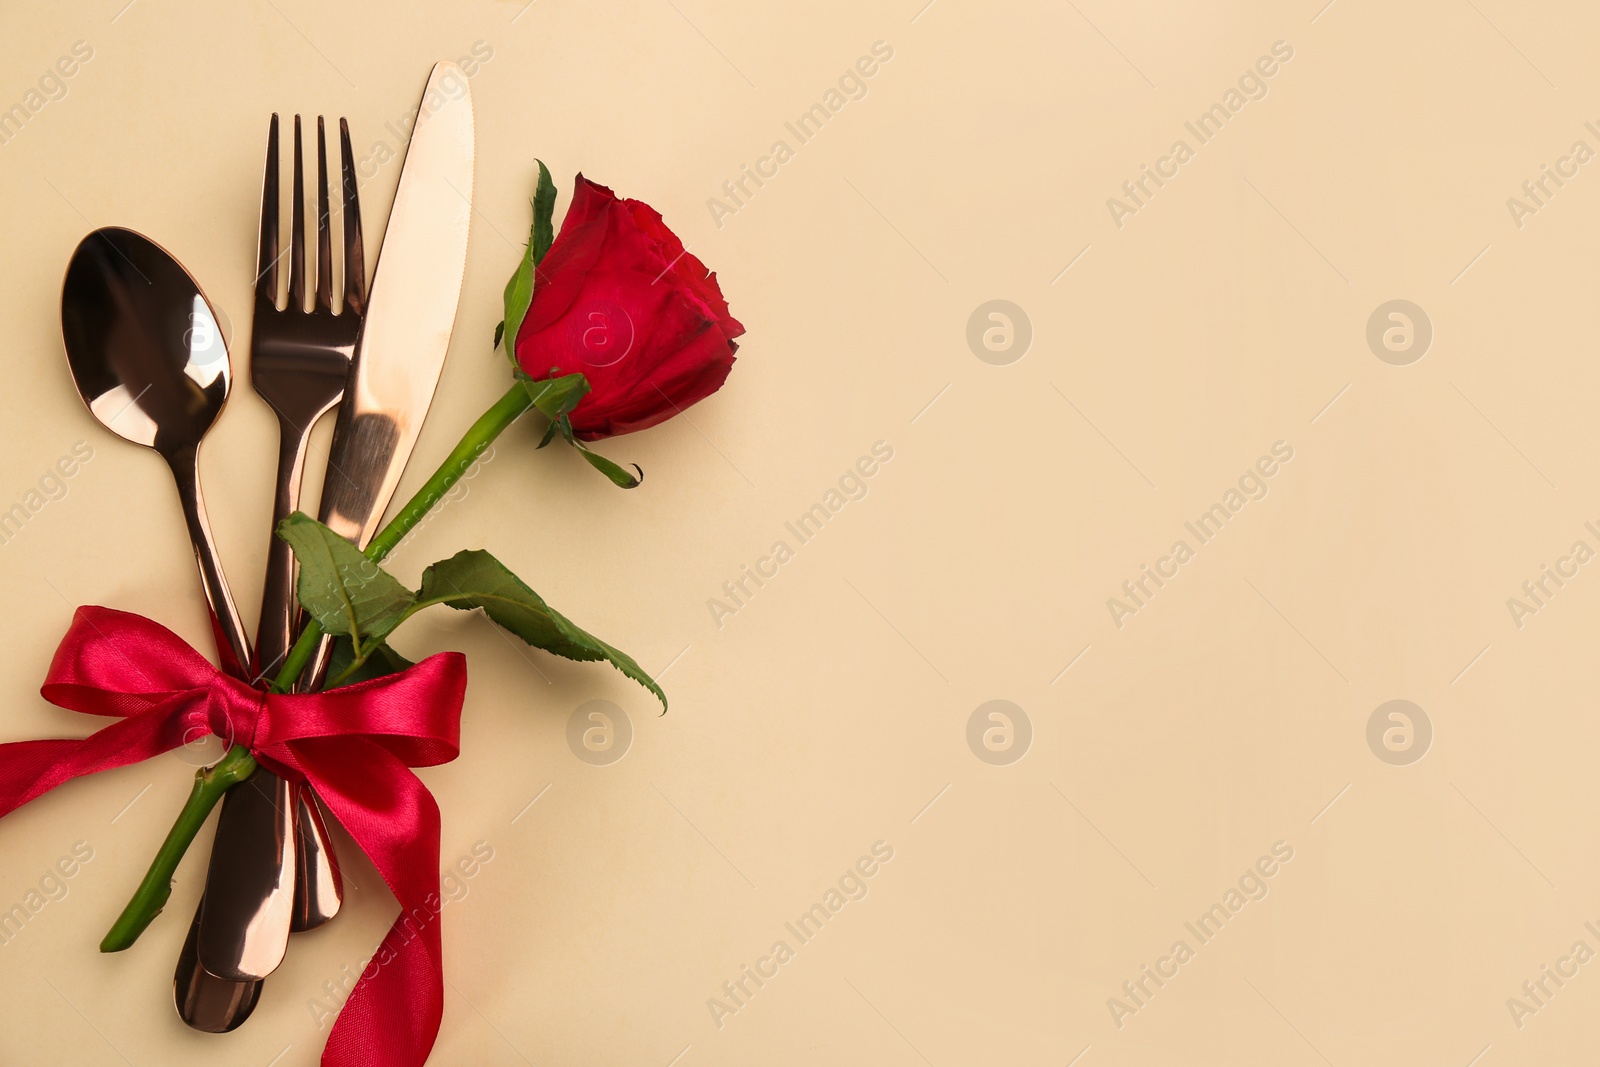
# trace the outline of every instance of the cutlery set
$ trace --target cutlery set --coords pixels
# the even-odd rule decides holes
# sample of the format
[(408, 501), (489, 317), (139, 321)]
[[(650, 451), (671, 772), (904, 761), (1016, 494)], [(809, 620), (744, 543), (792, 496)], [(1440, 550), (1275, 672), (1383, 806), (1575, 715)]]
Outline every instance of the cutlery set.
[[(301, 119), (294, 117), (288, 250), (281, 250), (280, 119), (271, 118), (264, 171), (251, 343), (251, 385), (277, 416), (280, 434), (271, 528), (298, 509), (313, 427), (329, 410), (338, 409), (319, 509), (320, 520), (361, 549), (378, 529), (408, 461), (442, 372), (462, 287), (473, 190), (474, 124), (467, 82), (453, 63), (439, 63), (428, 80), (368, 294), (356, 173), (347, 123), (339, 120), (340, 283), (336, 288), (326, 126), (316, 123), (316, 220), (308, 224)], [(234, 604), (207, 520), (197, 469), (200, 444), (222, 412), (233, 380), (227, 344), (200, 286), (167, 251), (130, 229), (102, 228), (83, 238), (69, 263), (62, 294), (62, 328), (68, 362), (79, 393), (95, 418), (111, 432), (156, 451), (170, 466), (206, 594), (223, 670), (258, 687), (277, 674), (305, 620), (295, 601), (296, 567), (288, 543), (271, 536), (260, 618), (253, 646)], [(291, 932), (314, 930), (338, 914), (344, 890), (325, 815), (313, 791), (261, 767), (224, 796), (204, 890), (176, 968), (174, 993), (179, 1015), (194, 1029), (222, 1034), (242, 1024), (259, 1000), (263, 980), (283, 961)], [(313, 692), (321, 685), (332, 646), (325, 636), (296, 690)]]

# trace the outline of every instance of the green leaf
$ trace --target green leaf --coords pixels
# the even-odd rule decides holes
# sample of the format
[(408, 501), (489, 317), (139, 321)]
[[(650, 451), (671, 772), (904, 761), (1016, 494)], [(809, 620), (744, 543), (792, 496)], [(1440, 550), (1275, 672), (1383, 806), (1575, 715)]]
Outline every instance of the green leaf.
[(352, 642), (346, 635), (334, 638), (328, 669), (328, 678), (341, 680), (341, 685), (354, 684), (398, 673), (414, 665), (411, 661), (397, 653), (386, 643), (380, 644), (370, 650), (367, 658), (358, 665)]
[(370, 655), (372, 650), (363, 646), (385, 637), (405, 618), (417, 599), (414, 594), (331, 529), (298, 511), (281, 522), (276, 533), (291, 545), (299, 565), (298, 598), (327, 633), (351, 636), (357, 656)]
[(506, 285), (503, 296), (505, 318), (496, 335), (496, 344), (503, 338), (507, 339), (507, 354), (515, 364), (514, 350), (518, 333), (532, 300), (537, 264), (542, 261), (554, 239), (553, 214), (556, 190), (548, 170), (542, 161), (537, 161), (539, 170), (533, 202), (533, 216), (528, 243), (517, 269)]
[(531, 645), (569, 659), (581, 661), (606, 661), (659, 697), (665, 711), (668, 701), (662, 689), (631, 657), (582, 630), (550, 606), (542, 598), (489, 553), (481, 550), (467, 550), (431, 566), (424, 573), (417, 608), (439, 602), (460, 610), (483, 609), (490, 619)]
[(496, 324), (492, 346), (492, 348), (496, 348), (500, 345), (505, 329), (505, 323), (504, 320)]
[(519, 370), (517, 376), (532, 399), (533, 405), (543, 414), (554, 422), (569, 414), (589, 392), (591, 387), (583, 373), (573, 373), (557, 378), (535, 380)]
[(549, 445), (559, 432), (561, 424), (564, 420), (551, 421), (537, 448), (542, 449)]

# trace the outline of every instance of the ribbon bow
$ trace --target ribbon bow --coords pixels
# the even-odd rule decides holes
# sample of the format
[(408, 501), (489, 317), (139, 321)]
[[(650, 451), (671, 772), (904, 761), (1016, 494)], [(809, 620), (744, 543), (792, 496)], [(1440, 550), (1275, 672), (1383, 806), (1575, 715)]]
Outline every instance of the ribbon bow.
[(204, 731), (249, 748), (259, 761), (292, 780), (308, 782), (376, 866), (402, 910), (343, 1007), (322, 1056), (323, 1067), (355, 1067), (366, 1064), (422, 1067), (433, 1045), (442, 1019), (443, 982), (439, 887), (440, 815), (434, 798), (409, 768), (447, 763), (458, 755), (459, 723), (466, 683), (465, 659), (458, 653), (437, 654), (398, 674), (323, 693), (290, 695), (266, 694), (225, 675), (173, 632), (139, 615), (98, 607), (80, 607), (54, 658), (41, 694), (51, 703), (78, 712), (120, 719), (84, 739), (33, 740), (0, 745), (0, 817), (74, 777), (137, 763), (178, 747)]

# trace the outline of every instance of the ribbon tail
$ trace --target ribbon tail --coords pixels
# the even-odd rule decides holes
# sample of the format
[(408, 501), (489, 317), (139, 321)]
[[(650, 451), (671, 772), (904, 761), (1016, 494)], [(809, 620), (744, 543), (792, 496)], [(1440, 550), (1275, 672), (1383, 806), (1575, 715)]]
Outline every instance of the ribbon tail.
[(331, 738), (291, 742), (271, 754), (301, 772), (373, 863), (400, 904), (401, 912), (343, 1007), (322, 1056), (321, 1067), (364, 1067), (377, 1062), (389, 1067), (423, 1067), (437, 1037), (443, 1014), (443, 965), (439, 886), (440, 814), (434, 798), (410, 769), (388, 750), (363, 738)]
[(181, 727), (171, 717), (159, 714), (141, 714), (120, 720), (85, 738), (23, 741), (0, 745), (0, 817), (74, 778), (141, 762), (182, 745)]

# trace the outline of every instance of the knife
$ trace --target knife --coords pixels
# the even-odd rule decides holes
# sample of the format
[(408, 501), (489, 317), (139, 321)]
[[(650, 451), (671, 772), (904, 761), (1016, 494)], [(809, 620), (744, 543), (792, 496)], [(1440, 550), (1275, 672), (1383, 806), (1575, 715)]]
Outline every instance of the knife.
[[(374, 537), (400, 479), (434, 395), (452, 333), (462, 286), (472, 211), (474, 144), (473, 108), (466, 77), (454, 63), (440, 62), (434, 67), (422, 99), (377, 266), (358, 349), (337, 418), (321, 500), (319, 520), (361, 549)], [(316, 689), (326, 672), (333, 639), (325, 634), (305, 675), (305, 688)]]
[[(467, 78), (454, 63), (436, 63), (424, 90), (380, 252), (360, 336), (336, 422), (322, 493), (320, 521), (362, 548), (376, 532), (403, 473), (436, 390), (455, 321), (463, 281), (472, 210), (474, 144), (473, 110)], [(269, 894), (242, 892), (214, 899), (208, 890), (198, 944), (200, 962), (207, 971), (233, 979), (262, 978), (280, 963), (289, 927), (273, 908), (239, 915), (239, 907), (252, 908)], [(242, 951), (230, 928), (259, 934), (277, 950)], [(332, 640), (325, 636), (305, 677), (315, 684), (325, 671)]]
[(473, 109), (466, 78), (454, 63), (436, 63), (425, 91), (377, 264), (363, 329), (337, 419), (321, 499), (320, 521), (362, 549), (376, 532), (401, 477), (435, 392), (453, 329), (463, 282), (472, 209), (474, 146)]

